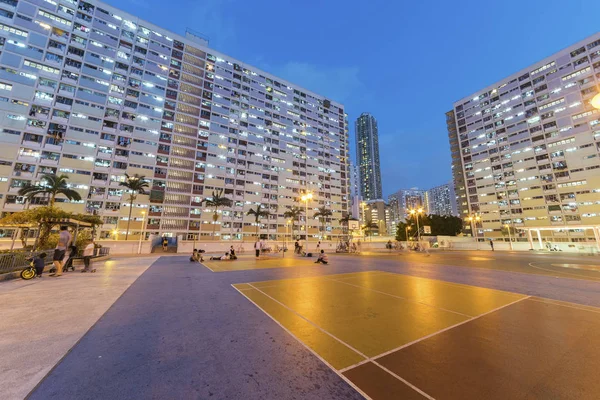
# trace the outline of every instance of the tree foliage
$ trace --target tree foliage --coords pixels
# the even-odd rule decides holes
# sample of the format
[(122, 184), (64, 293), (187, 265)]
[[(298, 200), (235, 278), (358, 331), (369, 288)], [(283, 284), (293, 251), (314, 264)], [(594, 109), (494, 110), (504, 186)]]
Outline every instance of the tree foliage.
[(68, 176), (64, 174), (59, 175), (47, 174), (43, 174), (40, 180), (40, 184), (36, 185), (27, 184), (18, 191), (18, 195), (25, 197), (25, 199), (31, 202), (33, 198), (41, 195), (49, 197), (49, 201), (48, 203), (50, 207), (54, 207), (56, 196), (59, 195), (64, 195), (68, 199), (77, 201), (81, 200), (80, 194), (75, 190), (68, 187)]
[(260, 223), (260, 219), (265, 218), (267, 218), (270, 214), (262, 204), (258, 204), (256, 208), (255, 209), (251, 209), (245, 214), (249, 216), (252, 215), (255, 217), (256, 229), (256, 235), (258, 239), (259, 233)]
[(325, 225), (327, 218), (331, 217), (333, 213), (332, 212), (332, 211), (324, 206), (319, 208), (318, 208), (314, 215), (314, 218), (319, 218), (320, 224), (321, 224), (322, 232), (326, 231), (325, 230)]
[(213, 231), (212, 235), (215, 236), (216, 223), (218, 219), (218, 209), (225, 207), (231, 207), (232, 203), (232, 200), (224, 196), (223, 195), (224, 189), (212, 190), (212, 196), (209, 198), (205, 198), (204, 202), (206, 206), (214, 209), (213, 218)]
[(56, 226), (60, 225), (60, 222), (48, 222), (52, 220), (67, 219), (74, 219), (82, 222), (86, 222), (92, 224), (93, 228), (102, 225), (103, 221), (100, 217), (94, 215), (84, 214), (78, 214), (66, 211), (56, 207), (45, 206), (16, 212), (0, 219), (0, 225), (8, 226), (31, 225), (31, 228), (40, 226), (40, 231), (38, 241), (38, 248), (46, 249), (50, 247), (49, 239), (51, 232)]
[(146, 194), (145, 190), (149, 185), (146, 180), (145, 176), (136, 174), (131, 176), (125, 173), (125, 181), (120, 183), (119, 185), (124, 187), (128, 190), (129, 194), (129, 215), (127, 225), (126, 235), (125, 240), (127, 240), (129, 232), (129, 227), (130, 227), (133, 204), (138, 194)]
[[(463, 227), (463, 222), (461, 218), (453, 216), (443, 216), (433, 214), (429, 215), (419, 215), (419, 227), (421, 230), (421, 236), (434, 235), (451, 236), (455, 236), (461, 232)], [(411, 238), (417, 234), (417, 226), (416, 217), (413, 216), (406, 221), (408, 222), (401, 222), (397, 225), (396, 236), (396, 240), (402, 241), (406, 241), (406, 228), (410, 226), (409, 235)], [(423, 226), (431, 226), (431, 234), (423, 234)]]
[(300, 218), (304, 212), (301, 207), (293, 206), (288, 209), (288, 210), (284, 212), (284, 217), (287, 219), (291, 219), (292, 221), (292, 233), (295, 229), (295, 222), (298, 221), (298, 225), (300, 225)]

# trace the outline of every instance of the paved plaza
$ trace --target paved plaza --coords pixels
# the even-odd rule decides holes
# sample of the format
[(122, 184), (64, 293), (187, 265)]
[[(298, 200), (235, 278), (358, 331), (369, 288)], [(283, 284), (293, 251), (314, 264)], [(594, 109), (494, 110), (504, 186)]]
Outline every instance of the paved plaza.
[(430, 256), (414, 253), (383, 253), (330, 256), (331, 264), (323, 266), (292, 255), (267, 256), (258, 261), (245, 254), (238, 260), (191, 263), (188, 256), (118, 258), (98, 264), (98, 274), (66, 273), (64, 277), (0, 282), (0, 352), (0, 391), (3, 399), (147, 399), (509, 399), (596, 399), (600, 384), (594, 376), (600, 362), (600, 261), (591, 256), (480, 251), (474, 252), (431, 252)]

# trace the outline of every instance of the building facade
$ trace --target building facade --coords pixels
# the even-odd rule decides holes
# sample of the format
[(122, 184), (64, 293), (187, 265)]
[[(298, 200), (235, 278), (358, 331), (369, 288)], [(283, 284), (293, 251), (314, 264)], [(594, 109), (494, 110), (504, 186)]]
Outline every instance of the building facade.
[(446, 114), (453, 157), (453, 173), (462, 216), (477, 214), (481, 220), (476, 229), (477, 236), (498, 237), (507, 225), (526, 230), (536, 229), (541, 244), (543, 235), (549, 241), (593, 241), (600, 223), (600, 113), (590, 105), (590, 100), (598, 91), (600, 72), (600, 34), (596, 34), (454, 103), (453, 111)]
[[(127, 195), (119, 185), (126, 173), (143, 175), (149, 183), (148, 195), (140, 195), (134, 204), (129, 239), (137, 239), (144, 224), (146, 233), (202, 238), (243, 239), (256, 231), (253, 217), (245, 216), (248, 209), (262, 203), (272, 215), (261, 221), (261, 232), (273, 239), (286, 234), (284, 212), (293, 205), (304, 207), (299, 198), (306, 191), (314, 193), (308, 212), (309, 235), (317, 235), (319, 222), (311, 217), (317, 207), (324, 206), (334, 211), (327, 228), (332, 237), (342, 233), (338, 221), (349, 209), (349, 184), (347, 118), (342, 105), (207, 47), (207, 43), (192, 35), (180, 36), (99, 1), (6, 0), (0, 4), (0, 125), (0, 201), (3, 213), (22, 210), (25, 202), (16, 192), (27, 183), (38, 183), (41, 173), (67, 174), (72, 187), (82, 195), (82, 202), (59, 200), (58, 206), (69, 211), (96, 213), (105, 220), (99, 236), (108, 238), (115, 229), (122, 236), (128, 221)], [(212, 224), (212, 211), (203, 206), (203, 200), (219, 189), (234, 202), (231, 208), (220, 209), (217, 225)], [(32, 206), (45, 203), (45, 199), (34, 199)]]
[(426, 197), (426, 191), (415, 188), (409, 189), (402, 189), (388, 196), (388, 202), (390, 209), (390, 219), (396, 224), (400, 222), (405, 222), (408, 215), (408, 209), (414, 209), (423, 208), (426, 214), (430, 213), (428, 211)]
[(380, 168), (380, 163), (377, 120), (369, 113), (362, 113), (355, 123), (356, 146), (357, 155), (356, 159), (359, 170), (361, 195), (364, 200), (373, 200), (382, 198), (382, 182)]
[(452, 182), (434, 187), (425, 192), (425, 202), (427, 205), (428, 214), (451, 216), (457, 216), (456, 195), (455, 196), (454, 186)]
[(360, 205), (362, 198), (360, 195), (360, 182), (358, 168), (355, 164), (351, 162), (349, 168), (349, 175), (350, 187), (349, 191), (350, 195), (350, 210), (349, 214), (352, 218), (356, 219), (360, 219)]
[(373, 225), (370, 229), (373, 235), (380, 236), (384, 236), (389, 234), (391, 224), (389, 208), (385, 201), (380, 199), (375, 200), (370, 200), (365, 202), (364, 208), (365, 216), (361, 223), (366, 224), (370, 220)]

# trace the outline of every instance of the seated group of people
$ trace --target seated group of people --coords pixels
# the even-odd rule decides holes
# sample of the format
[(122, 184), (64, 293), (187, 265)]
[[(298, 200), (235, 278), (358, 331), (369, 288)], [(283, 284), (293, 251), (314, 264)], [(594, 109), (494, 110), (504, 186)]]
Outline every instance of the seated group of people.
[(228, 252), (227, 252), (222, 256), (212, 256), (211, 255), (210, 260), (216, 261), (223, 260), (236, 260), (237, 258), (235, 251), (233, 246), (231, 246)]

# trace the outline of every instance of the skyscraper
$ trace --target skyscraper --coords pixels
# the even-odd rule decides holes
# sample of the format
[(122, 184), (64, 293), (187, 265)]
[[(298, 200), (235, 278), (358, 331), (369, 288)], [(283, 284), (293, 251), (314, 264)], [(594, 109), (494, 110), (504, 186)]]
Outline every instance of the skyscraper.
[(377, 120), (371, 114), (367, 113), (362, 113), (356, 121), (355, 125), (357, 160), (360, 177), (361, 194), (364, 200), (373, 200), (382, 198), (382, 183), (381, 179), (379, 150)]
[(468, 213), (479, 215), (481, 222), (477, 224), (476, 236), (501, 237), (507, 225), (517, 229), (535, 229), (541, 246), (543, 236), (552, 241), (594, 241), (600, 227), (600, 153), (598, 143), (600, 136), (600, 113), (589, 102), (598, 92), (600, 65), (600, 32), (468, 96), (455, 102), (452, 113), (446, 113), (452, 152), (455, 184), (459, 198), (459, 207), (466, 203)]
[(427, 209), (427, 203), (425, 197), (426, 191), (416, 188), (412, 188), (410, 189), (402, 189), (388, 196), (388, 201), (390, 209), (390, 219), (395, 223), (405, 221), (408, 214), (408, 210), (411, 209), (424, 208), (425, 213), (429, 213)]
[(434, 187), (426, 191), (425, 195), (428, 212), (430, 214), (438, 215), (457, 216), (456, 203), (456, 197), (454, 191), (454, 186), (452, 182)]
[[(175, 34), (100, 1), (61, 1), (22, 0), (10, 1), (0, 21), (0, 197), (3, 213), (22, 210), (25, 202), (18, 192), (23, 185), (39, 183), (41, 174), (68, 174), (70, 184), (83, 197), (79, 203), (57, 198), (58, 205), (67, 211), (96, 213), (104, 219), (99, 237), (109, 237), (114, 229), (121, 235), (128, 225), (129, 206), (126, 193), (120, 185), (126, 174), (142, 174), (149, 183), (148, 195), (139, 195), (133, 205), (129, 237), (139, 237), (143, 225), (146, 233), (176, 235), (186, 238), (211, 236), (214, 226), (215, 235), (228, 240), (249, 237), (255, 232), (254, 218), (245, 214), (259, 203), (271, 213), (260, 221), (261, 231), (272, 239), (285, 235), (286, 219), (282, 216), (288, 207), (300, 205), (299, 198), (308, 189), (314, 196), (308, 207), (309, 235), (320, 232), (312, 210), (323, 205), (333, 211), (328, 230), (334, 237), (342, 232), (338, 221), (348, 210), (348, 149), (347, 122), (343, 105), (214, 50), (196, 36)], [(215, 226), (212, 211), (203, 206), (205, 199), (221, 189), (233, 204), (221, 210)], [(31, 206), (47, 204), (47, 199), (39, 196)]]

